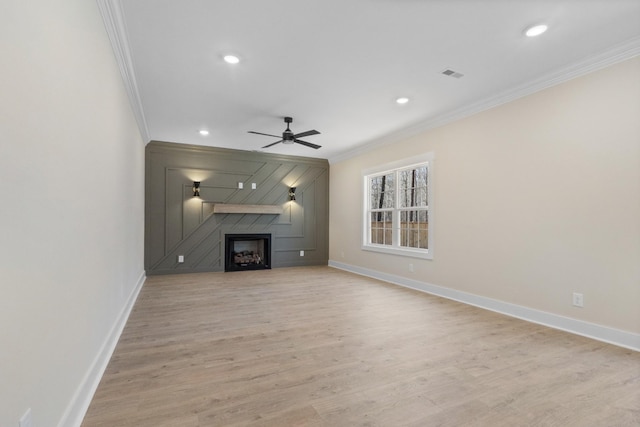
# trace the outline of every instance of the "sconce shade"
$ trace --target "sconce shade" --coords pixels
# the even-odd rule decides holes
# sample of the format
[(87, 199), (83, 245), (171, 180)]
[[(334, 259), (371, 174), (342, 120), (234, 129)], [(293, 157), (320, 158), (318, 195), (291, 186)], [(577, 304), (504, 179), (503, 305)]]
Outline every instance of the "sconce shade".
[(199, 197), (200, 195), (200, 182), (194, 181), (192, 191), (193, 189), (193, 196), (195, 197)]
[(291, 201), (295, 201), (296, 199), (295, 195), (296, 187), (293, 187), (289, 188), (289, 194), (288, 192), (289, 200)]

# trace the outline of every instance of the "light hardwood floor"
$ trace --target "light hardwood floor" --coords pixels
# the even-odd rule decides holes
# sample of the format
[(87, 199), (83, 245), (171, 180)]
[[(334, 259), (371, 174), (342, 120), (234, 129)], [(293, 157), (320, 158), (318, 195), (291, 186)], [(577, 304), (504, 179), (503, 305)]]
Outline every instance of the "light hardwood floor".
[(248, 272), (214, 273), (148, 277), (85, 418), (83, 426), (189, 427), (196, 426), (640, 426), (640, 353), (514, 319), (491, 312), (326, 267), (307, 267)]

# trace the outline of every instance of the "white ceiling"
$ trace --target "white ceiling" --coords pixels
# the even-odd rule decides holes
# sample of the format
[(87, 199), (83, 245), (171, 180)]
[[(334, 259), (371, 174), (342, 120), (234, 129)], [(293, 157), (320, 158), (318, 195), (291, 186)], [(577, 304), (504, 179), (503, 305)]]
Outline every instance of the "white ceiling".
[[(640, 53), (640, 0), (102, 0), (103, 15), (109, 15), (112, 22), (108, 29), (129, 88), (138, 119), (147, 139), (340, 160), (367, 147), (393, 140), (477, 112)], [(294, 134), (316, 128), (322, 134), (303, 139), (322, 146), (319, 151), (300, 145), (279, 144), (263, 151), (262, 147), (278, 139), (250, 134), (249, 130), (280, 135), (285, 128), (283, 116), (292, 116)], [(536, 38), (525, 38), (522, 30), (535, 23), (546, 23), (550, 30)], [(231, 66), (221, 58), (229, 52), (241, 57), (241, 63)], [(458, 79), (440, 74), (449, 68), (465, 75)], [(410, 98), (409, 104), (397, 105), (394, 100), (401, 95)], [(211, 131), (205, 138), (199, 134), (200, 128)]]

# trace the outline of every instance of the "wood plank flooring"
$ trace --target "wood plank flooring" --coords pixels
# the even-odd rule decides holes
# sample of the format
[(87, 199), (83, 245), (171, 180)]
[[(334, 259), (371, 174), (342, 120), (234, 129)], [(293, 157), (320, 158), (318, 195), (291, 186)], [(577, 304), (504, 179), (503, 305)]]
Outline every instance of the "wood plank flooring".
[(148, 426), (497, 426), (640, 426), (640, 353), (620, 348), (327, 267), (305, 267), (246, 272), (198, 274), (148, 277), (84, 420), (83, 427)]

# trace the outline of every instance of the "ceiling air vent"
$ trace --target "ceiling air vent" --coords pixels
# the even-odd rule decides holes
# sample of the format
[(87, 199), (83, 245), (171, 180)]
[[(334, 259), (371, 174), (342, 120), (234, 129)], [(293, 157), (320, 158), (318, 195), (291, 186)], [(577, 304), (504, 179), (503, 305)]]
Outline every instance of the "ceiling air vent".
[(451, 69), (445, 69), (445, 70), (441, 72), (441, 74), (459, 79), (460, 78), (464, 76), (464, 74), (458, 72)]

